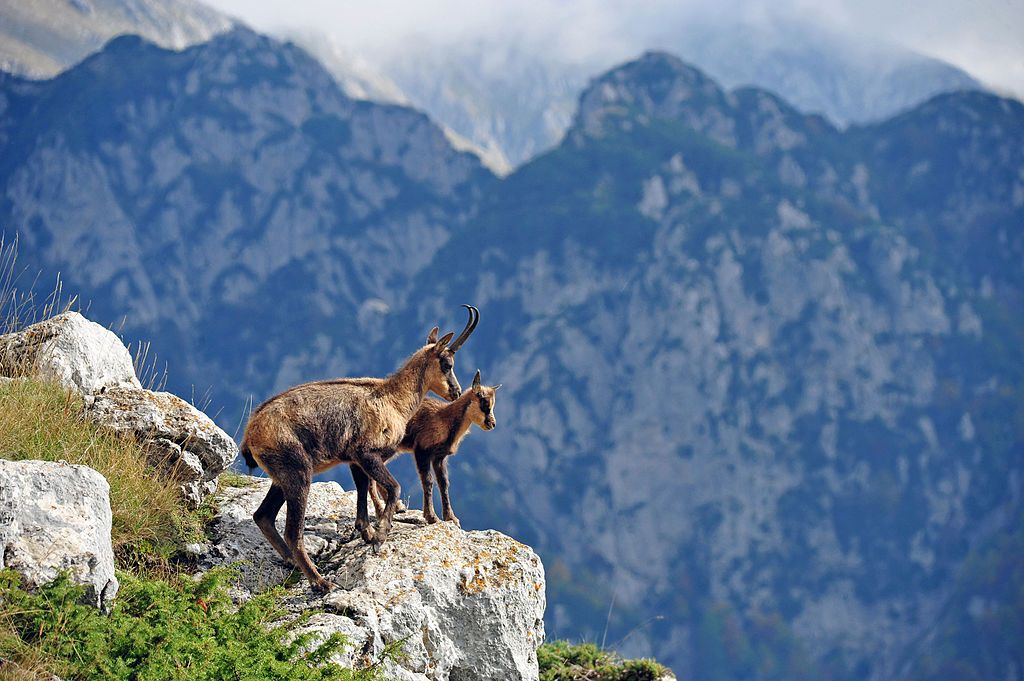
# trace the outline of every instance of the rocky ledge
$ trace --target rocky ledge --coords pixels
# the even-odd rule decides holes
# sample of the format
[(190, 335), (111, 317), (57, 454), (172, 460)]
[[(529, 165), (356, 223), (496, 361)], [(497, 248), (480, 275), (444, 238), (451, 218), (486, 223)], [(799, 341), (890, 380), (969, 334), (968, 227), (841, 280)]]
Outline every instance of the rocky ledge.
[[(375, 552), (354, 534), (355, 492), (344, 492), (337, 483), (315, 483), (310, 491), (304, 535), (307, 551), (336, 589), (325, 596), (315, 595), (301, 576), (297, 581), (254, 524), (251, 516), (270, 488), (266, 478), (235, 477), (214, 496), (215, 518), (210, 522), (206, 542), (190, 546), (200, 573), (224, 565), (236, 566), (241, 576), (234, 596), (240, 601), (278, 585), (288, 584), (284, 600), (291, 617), (304, 617), (303, 629), (324, 636), (341, 632), (350, 644), (337, 662), (358, 668), (381, 659), (388, 648), (400, 647), (400, 655), (385, 663), (387, 677), (402, 681), (537, 681), (537, 649), (544, 639), (545, 581), (543, 565), (531, 548), (495, 531), (465, 531), (451, 523), (426, 524), (420, 511), (400, 512), (387, 542)], [(139, 385), (128, 350), (114, 334), (75, 313), (68, 313), (0, 338), (0, 380), (20, 380), (25, 377), (58, 382), (84, 399), (84, 416), (102, 427), (138, 439), (157, 474), (170, 476), (180, 484), (184, 504), (196, 507), (219, 486), (220, 474), (236, 455), (235, 443), (203, 413), (174, 395), (146, 390)], [(66, 570), (73, 580), (86, 585), (93, 605), (109, 607), (117, 591), (111, 542), (111, 515), (108, 484), (98, 472), (83, 466), (35, 461), (4, 461), (0, 451), (0, 566), (17, 570), (31, 589)], [(285, 512), (277, 518), (282, 531)]]
[[(304, 579), (289, 588), (286, 604), (296, 614), (313, 609), (315, 613), (305, 627), (325, 635), (340, 631), (351, 643), (341, 662), (358, 664), (377, 659), (389, 644), (401, 642), (402, 657), (387, 670), (390, 677), (407, 681), (497, 681), (534, 680), (538, 678), (537, 648), (544, 639), (545, 580), (542, 562), (531, 548), (495, 531), (465, 531), (450, 523), (426, 524), (419, 510), (399, 514), (387, 542), (376, 553), (357, 537), (352, 541), (355, 512), (355, 492), (344, 492), (337, 483), (314, 483), (307, 511), (305, 538), (307, 549), (325, 577), (337, 586), (327, 596), (315, 596)], [(238, 598), (287, 582), (291, 573), (255, 526), (251, 516), (270, 487), (266, 479), (246, 478), (243, 487), (224, 487), (215, 497), (219, 510), (210, 527), (209, 544), (197, 548), (203, 568), (236, 563), (242, 575)], [(283, 510), (277, 522), (283, 529)]]
[(76, 312), (66, 312), (13, 333), (0, 336), (0, 378), (27, 377), (59, 383), (66, 389), (81, 396), (86, 406), (86, 417), (104, 428), (135, 438), (145, 446), (150, 463), (163, 474), (179, 482), (183, 502), (196, 509), (215, 489), (217, 476), (236, 458), (237, 448), (233, 440), (204, 413), (175, 395), (143, 389), (137, 376), (130, 351), (114, 333)]

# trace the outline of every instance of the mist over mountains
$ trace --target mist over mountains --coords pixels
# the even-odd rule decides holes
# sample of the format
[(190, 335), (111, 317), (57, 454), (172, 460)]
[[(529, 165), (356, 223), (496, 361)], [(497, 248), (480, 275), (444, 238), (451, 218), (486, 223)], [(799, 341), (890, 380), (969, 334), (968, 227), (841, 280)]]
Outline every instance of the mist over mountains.
[(498, 430), (473, 435), (452, 463), (453, 497), (465, 526), (498, 528), (536, 546), (549, 570), (549, 632), (599, 640), (612, 601), (608, 640), (631, 654), (653, 654), (685, 677), (705, 679), (942, 679), (965, 669), (981, 678), (1001, 678), (1018, 669), (1020, 558), (1024, 311), (1024, 105), (977, 91), (941, 94), (889, 120), (841, 129), (761, 88), (727, 88), (669, 53), (652, 51), (599, 75), (581, 93), (561, 143), (501, 179), (468, 153), (456, 151), (437, 122), (407, 107), (352, 99), (307, 53), (240, 27), (178, 53), (126, 36), (49, 82), (0, 75), (0, 226), (20, 238), (22, 266), (56, 274), (91, 303), (90, 316), (153, 343), (176, 393), (209, 392), (219, 423), (232, 433), (248, 402), (305, 379), (392, 371), (434, 323), (455, 329), (463, 301), (481, 307), (482, 325), (458, 357), (457, 372), (506, 385), (497, 402)]
[[(726, 87), (755, 86), (775, 92), (804, 112), (821, 113), (839, 126), (880, 120), (920, 103), (938, 93), (982, 87), (973, 77), (948, 64), (892, 46), (846, 35), (794, 19), (757, 23), (733, 19), (668, 18), (665, 25), (647, 35), (642, 30), (627, 43), (668, 51), (697, 66)], [(521, 41), (515, 34), (446, 42), (416, 41), (377, 58), (378, 74), (396, 84), (407, 100), (490, 154), (501, 154), (495, 168), (515, 167), (558, 143), (571, 123), (578, 96), (590, 79), (641, 52), (615, 45), (606, 52), (576, 56), (549, 45), (531, 43), (526, 35)], [(331, 71), (351, 80), (353, 73), (337, 62)], [(307, 43), (315, 55), (324, 54), (322, 45)]]

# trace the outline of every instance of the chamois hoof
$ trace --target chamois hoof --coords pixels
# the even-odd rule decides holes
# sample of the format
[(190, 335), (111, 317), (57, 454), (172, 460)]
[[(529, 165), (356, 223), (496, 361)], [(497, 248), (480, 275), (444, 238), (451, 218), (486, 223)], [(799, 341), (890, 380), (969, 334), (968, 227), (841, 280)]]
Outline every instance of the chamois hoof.
[(323, 578), (310, 584), (313, 591), (319, 594), (325, 594), (335, 589), (335, 585), (331, 582)]
[(435, 515), (424, 515), (424, 520), (426, 524), (435, 524), (439, 522), (439, 518)]
[(453, 515), (444, 519), (447, 522), (451, 522), (457, 527), (461, 528), (461, 523), (458, 517), (457, 517)]
[(368, 526), (359, 530), (359, 535), (365, 543), (369, 544), (373, 543), (376, 538), (376, 533), (373, 528)]

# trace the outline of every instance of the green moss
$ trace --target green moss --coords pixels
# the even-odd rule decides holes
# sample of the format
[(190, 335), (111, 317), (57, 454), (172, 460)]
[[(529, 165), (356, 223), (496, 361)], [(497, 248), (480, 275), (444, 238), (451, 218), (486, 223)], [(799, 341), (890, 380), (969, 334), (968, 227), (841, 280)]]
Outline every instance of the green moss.
[(248, 681), (283, 679), (294, 681), (367, 681), (380, 678), (380, 662), (357, 673), (330, 661), (331, 656), (343, 650), (347, 642), (338, 633), (319, 641), (311, 634), (295, 634), (305, 618), (285, 620), (278, 590), (259, 595), (237, 607), (233, 605), (227, 589), (235, 577), (228, 569), (209, 572), (197, 581), (184, 576), (168, 580), (136, 578), (130, 574), (120, 574), (121, 590), (109, 616), (80, 602), (84, 590), (63, 576), (31, 594), (21, 588), (15, 571), (0, 571), (0, 660), (5, 660), (2, 671), (26, 676), (52, 674), (81, 680), (203, 680), (236, 679)]
[(221, 487), (246, 488), (251, 486), (255, 483), (252, 477), (228, 470), (221, 473), (218, 477), (218, 482)]
[(541, 681), (656, 681), (666, 675), (671, 673), (669, 669), (652, 660), (646, 659), (626, 660), (612, 652), (604, 650), (593, 644), (572, 644), (566, 641), (556, 641), (542, 645), (538, 650)]

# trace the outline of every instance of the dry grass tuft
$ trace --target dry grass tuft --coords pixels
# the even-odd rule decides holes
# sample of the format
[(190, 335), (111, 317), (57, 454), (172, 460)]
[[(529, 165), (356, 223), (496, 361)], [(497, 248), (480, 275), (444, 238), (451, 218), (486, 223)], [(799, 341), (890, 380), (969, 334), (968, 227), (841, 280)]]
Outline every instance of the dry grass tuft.
[(115, 551), (121, 562), (138, 560), (141, 556), (167, 557), (184, 543), (198, 537), (201, 531), (201, 517), (182, 508), (175, 482), (163, 479), (148, 466), (143, 446), (133, 438), (109, 432), (83, 419), (83, 404), (80, 398), (55, 385), (30, 379), (0, 380), (0, 459), (62, 461), (89, 466), (102, 474), (109, 483), (113, 520), (112, 535)]

